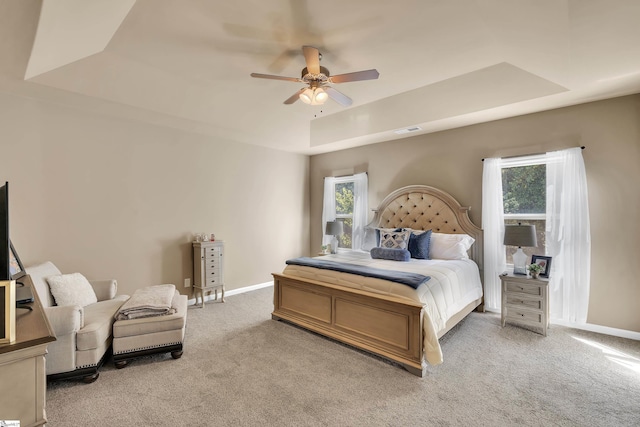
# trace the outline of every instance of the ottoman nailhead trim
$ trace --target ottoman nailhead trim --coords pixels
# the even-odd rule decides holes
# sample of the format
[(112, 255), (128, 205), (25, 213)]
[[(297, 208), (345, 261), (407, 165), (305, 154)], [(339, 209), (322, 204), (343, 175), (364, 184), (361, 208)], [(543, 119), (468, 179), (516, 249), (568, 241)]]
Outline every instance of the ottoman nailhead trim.
[(113, 354), (124, 354), (132, 352), (150, 349), (157, 348), (174, 345), (181, 344), (183, 343), (181, 342), (174, 342), (170, 343), (167, 343), (150, 346), (143, 347), (131, 349), (124, 351), (116, 352)]

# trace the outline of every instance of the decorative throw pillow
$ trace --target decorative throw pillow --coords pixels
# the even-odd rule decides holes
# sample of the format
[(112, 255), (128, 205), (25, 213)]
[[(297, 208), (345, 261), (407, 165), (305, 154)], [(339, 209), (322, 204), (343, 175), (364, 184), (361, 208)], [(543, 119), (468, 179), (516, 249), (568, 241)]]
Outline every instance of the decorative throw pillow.
[(68, 274), (46, 277), (50, 290), (54, 298), (56, 305), (61, 306), (78, 305), (83, 307), (97, 302), (97, 297), (92, 287), (87, 279), (79, 273)]
[(401, 228), (375, 228), (375, 246), (379, 247), (380, 245), (381, 237), (381, 233), (388, 233), (396, 231), (396, 232), (403, 231), (403, 229)]
[(396, 261), (403, 261), (407, 262), (411, 260), (411, 255), (409, 251), (405, 249), (393, 248), (394, 249), (378, 247), (373, 247), (370, 252), (372, 259), (382, 259)]
[(377, 246), (377, 240), (376, 242), (377, 234), (377, 230), (371, 227), (365, 227), (364, 232), (364, 237), (363, 242), (360, 249), (369, 252), (373, 248)]
[(430, 244), (430, 255), (431, 259), (457, 260), (462, 259), (468, 259), (468, 254), (467, 252), (475, 241), (471, 236), (464, 234), (455, 234), (433, 233), (432, 232)]
[(379, 247), (386, 248), (394, 248), (407, 249), (408, 242), (411, 231), (398, 231), (386, 232), (380, 231), (380, 242)]
[(421, 259), (430, 259), (430, 243), (432, 232), (432, 230), (422, 231), (412, 230), (408, 243), (408, 249), (410, 253), (412, 258)]

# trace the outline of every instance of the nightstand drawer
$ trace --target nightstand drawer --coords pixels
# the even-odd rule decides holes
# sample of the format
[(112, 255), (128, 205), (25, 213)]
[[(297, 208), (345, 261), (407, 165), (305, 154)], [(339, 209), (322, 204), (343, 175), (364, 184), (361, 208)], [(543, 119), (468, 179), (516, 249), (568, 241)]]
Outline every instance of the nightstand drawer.
[(542, 324), (542, 312), (537, 312), (525, 310), (522, 310), (517, 307), (507, 306), (507, 319), (517, 320), (521, 321), (534, 323), (538, 323)]
[(524, 284), (512, 282), (507, 282), (506, 285), (508, 293), (515, 292), (533, 295), (542, 296), (542, 290), (541, 286), (532, 284)]
[(542, 310), (542, 299), (530, 298), (521, 295), (507, 294), (506, 297), (506, 304), (510, 306), (521, 307), (525, 307), (537, 310)]

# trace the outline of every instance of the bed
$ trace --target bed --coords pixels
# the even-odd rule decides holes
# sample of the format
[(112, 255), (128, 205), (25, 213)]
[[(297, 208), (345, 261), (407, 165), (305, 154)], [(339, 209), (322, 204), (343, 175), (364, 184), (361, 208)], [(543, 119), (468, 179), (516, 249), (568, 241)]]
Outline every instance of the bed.
[(286, 321), (338, 341), (375, 354), (397, 363), (413, 374), (422, 377), (427, 363), (434, 365), (441, 363), (443, 358), (438, 340), (473, 310), (482, 311), (483, 287), (482, 283), (483, 247), (482, 230), (471, 222), (468, 215), (469, 208), (463, 207), (448, 193), (430, 186), (414, 185), (401, 188), (388, 195), (380, 204), (368, 229), (397, 229), (432, 230), (432, 243), (435, 236), (459, 238), (467, 234), (475, 241), (467, 251), (468, 259), (446, 260), (413, 260), (403, 262), (375, 259), (367, 252), (352, 251), (347, 253), (320, 257), (324, 260), (374, 267), (379, 270), (414, 271), (429, 277), (428, 281), (415, 288), (378, 278), (365, 278), (349, 273), (289, 263), (282, 273), (274, 273), (274, 304), (273, 319)]

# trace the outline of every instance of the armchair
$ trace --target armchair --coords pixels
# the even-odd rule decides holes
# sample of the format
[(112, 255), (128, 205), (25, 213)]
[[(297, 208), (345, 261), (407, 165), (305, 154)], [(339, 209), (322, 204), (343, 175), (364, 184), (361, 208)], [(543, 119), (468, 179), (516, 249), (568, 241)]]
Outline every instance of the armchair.
[(94, 382), (99, 376), (98, 369), (103, 363), (112, 342), (112, 330), (115, 315), (121, 306), (129, 297), (125, 295), (117, 295), (117, 282), (113, 280), (89, 281), (96, 295), (98, 302), (82, 307), (78, 305), (57, 306), (51, 292), (46, 278), (63, 274), (51, 261), (24, 269), (31, 278), (48, 320), (56, 336), (57, 340), (48, 346), (48, 353), (46, 357), (46, 372), (49, 379), (58, 379), (80, 377), (86, 382)]

